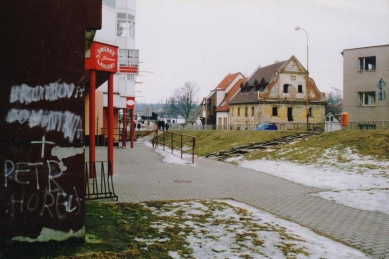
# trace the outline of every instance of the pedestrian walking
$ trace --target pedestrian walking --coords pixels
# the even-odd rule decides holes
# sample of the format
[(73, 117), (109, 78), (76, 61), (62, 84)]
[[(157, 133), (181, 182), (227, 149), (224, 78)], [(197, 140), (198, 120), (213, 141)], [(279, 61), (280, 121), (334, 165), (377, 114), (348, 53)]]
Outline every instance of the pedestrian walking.
[(165, 126), (165, 130), (168, 131), (169, 127), (169, 125), (166, 121)]
[(198, 117), (196, 121), (196, 124), (197, 130), (200, 130), (202, 126), (202, 120), (201, 122), (200, 117)]
[(138, 121), (137, 127), (139, 131), (141, 129), (141, 125)]
[(161, 123), (161, 130), (165, 130), (165, 122), (162, 118)]

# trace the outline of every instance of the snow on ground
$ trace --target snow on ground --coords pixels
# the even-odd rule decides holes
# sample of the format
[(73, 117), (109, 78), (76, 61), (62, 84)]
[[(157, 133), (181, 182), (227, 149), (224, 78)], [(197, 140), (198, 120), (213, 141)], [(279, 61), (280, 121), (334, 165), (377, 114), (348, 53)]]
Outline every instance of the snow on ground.
[[(318, 196), (324, 199), (332, 200), (340, 204), (358, 209), (372, 211), (378, 211), (389, 215), (389, 162), (375, 160), (370, 157), (360, 157), (349, 150), (345, 150), (345, 163), (336, 163), (331, 157), (335, 151), (331, 150), (327, 150), (323, 155), (322, 159), (317, 161), (315, 164), (303, 165), (286, 161), (256, 160), (252, 161), (244, 160), (243, 157), (238, 157), (227, 159), (226, 162), (233, 162), (244, 168), (248, 168), (257, 171), (270, 174), (290, 181), (309, 186), (317, 187), (323, 189), (323, 191), (312, 195)], [(183, 165), (197, 165), (190, 163), (190, 155), (186, 154), (182, 160), (176, 150), (172, 155), (170, 150), (163, 151), (160, 146), (156, 151), (162, 155), (164, 162)], [(330, 256), (328, 254), (322, 257), (331, 258), (357, 258), (359, 257)], [(333, 247), (334, 253), (338, 255), (343, 248)], [(152, 146), (147, 140), (144, 144), (151, 147)], [(273, 221), (278, 220), (274, 216)], [(239, 206), (247, 206), (245, 205), (239, 204)]]
[[(182, 235), (189, 244), (193, 252), (189, 254), (183, 254), (178, 251), (170, 251), (169, 256), (176, 259), (181, 258), (315, 258), (348, 259), (369, 258), (361, 252), (322, 236), (316, 234), (307, 228), (291, 222), (274, 217), (273, 215), (242, 203), (230, 200), (204, 200), (202, 201), (187, 201), (167, 203), (157, 208), (142, 204), (151, 210), (153, 214), (168, 218), (162, 224), (160, 220), (151, 224), (162, 234), (166, 228), (180, 227), (179, 235)], [(147, 245), (156, 242), (166, 242), (166, 240), (151, 239), (136, 239), (136, 241), (141, 242)]]

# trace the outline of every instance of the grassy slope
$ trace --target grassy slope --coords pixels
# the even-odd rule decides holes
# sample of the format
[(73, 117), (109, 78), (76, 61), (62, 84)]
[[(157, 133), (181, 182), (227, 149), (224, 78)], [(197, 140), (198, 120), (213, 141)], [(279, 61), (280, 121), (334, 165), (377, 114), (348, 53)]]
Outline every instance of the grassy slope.
[[(339, 131), (331, 132), (309, 137), (309, 141), (300, 141), (292, 145), (283, 146), (283, 153), (278, 156), (284, 159), (297, 162), (308, 162), (321, 156), (326, 150), (331, 149), (340, 151), (349, 148), (354, 152), (362, 156), (371, 156), (380, 159), (385, 159), (389, 158), (389, 131), (369, 131), (343, 130)], [(196, 138), (196, 144), (195, 153), (199, 156), (204, 156), (213, 152), (224, 150), (230, 150), (232, 146), (241, 145), (264, 141), (284, 136), (296, 134), (296, 131), (245, 131), (233, 130), (231, 131), (176, 131), (174, 132), (195, 136)], [(277, 158), (277, 154), (273, 154), (270, 158)], [(263, 156), (270, 152), (262, 151)], [(262, 157), (259, 154), (257, 158)]]
[(234, 146), (245, 145), (249, 144), (253, 142), (260, 142), (282, 137), (283, 136), (292, 135), (296, 133), (296, 131), (242, 131), (238, 130), (220, 131), (211, 130), (193, 131), (173, 131), (175, 132), (193, 136), (196, 137), (196, 141), (195, 154), (199, 156), (204, 156), (213, 152), (224, 150), (230, 150)]

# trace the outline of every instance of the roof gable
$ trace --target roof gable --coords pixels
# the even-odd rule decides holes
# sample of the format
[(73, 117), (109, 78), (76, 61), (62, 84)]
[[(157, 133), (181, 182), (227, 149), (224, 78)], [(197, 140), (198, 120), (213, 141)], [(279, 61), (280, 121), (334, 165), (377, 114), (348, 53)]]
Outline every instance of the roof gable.
[(306, 70), (302, 64), (297, 60), (295, 56), (293, 56), (283, 64), (280, 68), (278, 72), (282, 73), (286, 73), (290, 72), (295, 73), (306, 73)]
[(227, 88), (235, 78), (239, 76), (239, 74), (242, 78), (244, 76), (239, 72), (236, 73), (227, 75), (218, 85), (214, 90), (223, 90)]
[(225, 112), (229, 110), (229, 103), (232, 98), (238, 93), (242, 84), (248, 79), (244, 78), (243, 78), (238, 80), (227, 94), (221, 103), (216, 109), (216, 112)]

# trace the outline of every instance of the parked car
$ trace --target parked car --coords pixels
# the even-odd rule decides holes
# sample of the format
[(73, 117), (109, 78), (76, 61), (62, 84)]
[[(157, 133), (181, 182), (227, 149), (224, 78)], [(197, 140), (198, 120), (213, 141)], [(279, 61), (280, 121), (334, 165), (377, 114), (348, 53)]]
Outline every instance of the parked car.
[(253, 130), (278, 130), (278, 128), (275, 124), (271, 123), (260, 123), (262, 124), (259, 124), (255, 127), (251, 129)]

